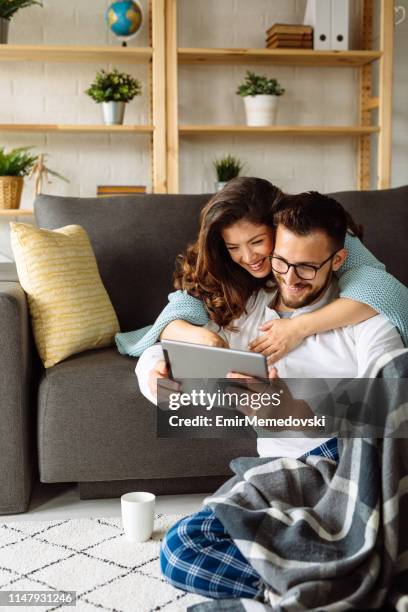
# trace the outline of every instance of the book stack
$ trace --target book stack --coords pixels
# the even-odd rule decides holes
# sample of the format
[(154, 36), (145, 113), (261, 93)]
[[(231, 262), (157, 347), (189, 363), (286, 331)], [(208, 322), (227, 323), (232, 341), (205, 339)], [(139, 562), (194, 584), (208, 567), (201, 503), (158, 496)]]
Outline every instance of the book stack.
[(266, 31), (266, 48), (272, 49), (275, 48), (290, 48), (313, 49), (313, 27), (306, 25), (292, 24), (274, 24)]
[(138, 194), (146, 192), (146, 186), (121, 186), (101, 185), (97, 187), (97, 197), (103, 197), (120, 196)]

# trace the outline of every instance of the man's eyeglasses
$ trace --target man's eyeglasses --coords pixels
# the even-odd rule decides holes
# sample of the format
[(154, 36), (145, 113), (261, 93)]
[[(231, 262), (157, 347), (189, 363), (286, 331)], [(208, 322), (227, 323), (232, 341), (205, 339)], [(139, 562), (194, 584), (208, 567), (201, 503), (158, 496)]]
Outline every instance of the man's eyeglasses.
[(271, 256), (269, 257), (273, 271), (283, 275), (287, 273), (292, 266), (295, 272), (299, 279), (304, 280), (313, 280), (316, 276), (318, 271), (329, 261), (335, 256), (338, 251), (337, 249), (335, 252), (326, 259), (320, 264), (315, 266), (310, 264), (292, 264), (281, 258), (277, 256)]

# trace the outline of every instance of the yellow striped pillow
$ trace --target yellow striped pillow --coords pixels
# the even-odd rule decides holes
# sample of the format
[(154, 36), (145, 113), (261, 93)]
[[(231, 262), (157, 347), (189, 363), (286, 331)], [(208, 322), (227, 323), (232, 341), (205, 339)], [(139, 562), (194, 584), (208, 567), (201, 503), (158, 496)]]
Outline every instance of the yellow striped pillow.
[(81, 226), (71, 225), (52, 231), (38, 228), (32, 225), (21, 223), (10, 223), (11, 233), (11, 242), (20, 282), (27, 295), (33, 326), (34, 336), (39, 354), (46, 368), (50, 367), (71, 355), (85, 350), (108, 346), (113, 343), (114, 334), (120, 330), (115, 312), (102, 282), (89, 238), (86, 232)]

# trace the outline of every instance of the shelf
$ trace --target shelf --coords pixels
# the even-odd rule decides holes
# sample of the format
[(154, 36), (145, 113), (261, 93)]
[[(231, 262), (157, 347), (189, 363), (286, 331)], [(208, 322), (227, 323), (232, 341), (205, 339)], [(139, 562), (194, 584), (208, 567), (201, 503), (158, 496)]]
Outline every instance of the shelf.
[(270, 64), (289, 66), (342, 67), (361, 67), (379, 59), (382, 55), (380, 51), (363, 50), (349, 51), (319, 51), (307, 49), (267, 49), (195, 48), (178, 48), (178, 63), (183, 64)]
[(256, 127), (241, 125), (181, 125), (179, 128), (179, 135), (217, 134), (268, 134), (300, 136), (359, 136), (379, 132), (379, 126), (291, 126), (279, 125)]
[(153, 132), (153, 126), (149, 125), (81, 125), (39, 124), (0, 124), (0, 132), (53, 132), (76, 133), (134, 133), (148, 134)]
[(0, 209), (0, 217), (17, 217), (30, 216), (34, 215), (34, 211), (30, 209)]
[(102, 46), (80, 46), (42, 45), (20, 45), (0, 44), (0, 61), (5, 61), (72, 62), (114, 62), (145, 63), (149, 62), (152, 57), (152, 47), (124, 47)]

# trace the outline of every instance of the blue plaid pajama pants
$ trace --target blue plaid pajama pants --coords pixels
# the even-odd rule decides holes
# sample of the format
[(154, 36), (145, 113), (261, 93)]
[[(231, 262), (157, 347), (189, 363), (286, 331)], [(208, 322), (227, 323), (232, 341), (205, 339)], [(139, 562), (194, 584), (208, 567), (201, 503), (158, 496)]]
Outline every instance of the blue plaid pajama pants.
[[(243, 556), (221, 523), (210, 508), (204, 507), (201, 511), (180, 520), (168, 531), (162, 543), (160, 554), (161, 569), (166, 580), (176, 588), (211, 598), (254, 598), (260, 590), (260, 577)], [(338, 462), (337, 438), (334, 438), (304, 455), (320, 455)]]

